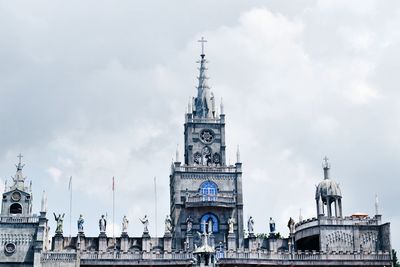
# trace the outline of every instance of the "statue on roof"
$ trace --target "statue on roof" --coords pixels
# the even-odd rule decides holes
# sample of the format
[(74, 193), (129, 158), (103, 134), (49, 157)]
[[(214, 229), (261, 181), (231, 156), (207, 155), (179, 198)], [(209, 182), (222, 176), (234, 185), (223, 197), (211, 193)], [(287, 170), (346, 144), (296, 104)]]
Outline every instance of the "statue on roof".
[(77, 221), (78, 233), (82, 233), (84, 232), (84, 228), (83, 223), (84, 225), (84, 219), (82, 214), (81, 213)]
[(142, 232), (147, 233), (150, 231), (148, 231), (148, 227), (149, 221), (147, 215), (145, 215), (143, 219), (139, 219), (141, 218), (138, 219), (142, 222), (144, 229), (144, 231)]
[(62, 234), (63, 232), (63, 220), (65, 215), (63, 212), (62, 216), (60, 213), (58, 216), (53, 212), (54, 217), (56, 222), (56, 228), (55, 233), (58, 234)]
[(107, 221), (105, 217), (105, 215), (101, 215), (101, 218), (99, 220), (99, 227), (100, 233), (105, 233), (106, 231)]

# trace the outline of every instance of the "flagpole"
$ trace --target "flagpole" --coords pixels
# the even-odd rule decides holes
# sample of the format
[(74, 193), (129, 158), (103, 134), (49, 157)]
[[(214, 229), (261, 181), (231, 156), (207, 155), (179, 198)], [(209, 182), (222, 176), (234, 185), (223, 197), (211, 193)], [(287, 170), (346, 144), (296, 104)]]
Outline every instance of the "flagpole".
[(154, 188), (155, 204), (155, 228), (156, 238), (158, 237), (158, 233), (157, 220), (157, 190), (156, 181), (156, 177), (154, 177)]
[(70, 217), (69, 219), (70, 223), (69, 221), (70, 227), (69, 231), (69, 235), (71, 238), (72, 230), (71, 232), (72, 226), (72, 176), (70, 176), (69, 187), (70, 194), (69, 213)]

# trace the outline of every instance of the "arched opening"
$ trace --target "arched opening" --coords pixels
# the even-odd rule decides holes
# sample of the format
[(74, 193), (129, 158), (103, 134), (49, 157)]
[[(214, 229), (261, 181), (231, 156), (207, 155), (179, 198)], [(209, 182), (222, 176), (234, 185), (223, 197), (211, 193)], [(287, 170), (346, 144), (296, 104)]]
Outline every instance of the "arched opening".
[(218, 187), (217, 186), (214, 182), (210, 181), (205, 181), (207, 182), (203, 182), (200, 187), (200, 192), (204, 201), (216, 201), (216, 196), (218, 191)]
[(10, 214), (22, 214), (22, 207), (19, 203), (15, 203), (11, 205), (10, 208)]
[(205, 232), (209, 233), (211, 232), (213, 233), (217, 233), (219, 228), (218, 217), (211, 213), (207, 213), (202, 216), (200, 222), (201, 232)]
[(306, 251), (304, 250), (310, 251), (314, 251), (312, 250), (319, 251), (320, 249), (319, 235), (312, 235), (314, 236), (309, 236), (296, 241), (296, 246), (297, 250)]

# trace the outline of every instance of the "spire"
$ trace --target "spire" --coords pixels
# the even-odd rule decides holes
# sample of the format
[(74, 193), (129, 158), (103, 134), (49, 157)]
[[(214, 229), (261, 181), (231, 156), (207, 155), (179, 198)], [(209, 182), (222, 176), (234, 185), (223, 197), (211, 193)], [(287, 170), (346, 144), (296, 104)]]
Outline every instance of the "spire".
[(221, 97), (220, 110), (220, 114), (224, 114), (224, 109), (223, 100)]
[(199, 62), (200, 64), (198, 81), (199, 81), (197, 88), (198, 92), (197, 98), (195, 100), (195, 116), (201, 118), (212, 118), (215, 112), (215, 108), (213, 104), (213, 97), (207, 82), (208, 78), (207, 73), (207, 69), (206, 65), (207, 61), (205, 58), (204, 45), (207, 41), (202, 36), (201, 40), (197, 41), (201, 43), (201, 58)]
[(240, 163), (241, 162), (240, 155), (239, 145), (237, 145), (237, 151), (236, 153), (237, 161), (235, 162)]
[(331, 166), (330, 167), (329, 159), (325, 156), (323, 160), (322, 167), (323, 165), (324, 175), (324, 179), (330, 179), (329, 175), (329, 171)]
[(19, 159), (19, 161), (17, 165), (15, 165), (17, 169), (16, 173), (14, 177), (12, 177), (14, 183), (12, 187), (11, 186), (12, 191), (14, 189), (18, 189), (22, 191), (26, 190), (25, 189), (24, 187), (25, 177), (23, 177), (22, 170), (25, 165), (26, 164), (22, 164), (22, 157), (21, 153), (17, 156)]
[(175, 162), (180, 162), (179, 155), (179, 146), (177, 143), (176, 153)]
[(24, 163), (23, 165), (21, 161), (23, 156), (21, 153), (17, 156), (19, 158), (19, 162), (18, 165), (15, 165), (17, 169), (17, 171), (22, 171), (22, 170), (25, 165)]
[(300, 207), (299, 216), (299, 222), (303, 221), (302, 211)]
[(45, 190), (43, 190), (42, 198), (41, 203), (41, 212), (47, 212), (47, 196)]
[(378, 196), (379, 195), (375, 194), (375, 215), (379, 215), (379, 203)]

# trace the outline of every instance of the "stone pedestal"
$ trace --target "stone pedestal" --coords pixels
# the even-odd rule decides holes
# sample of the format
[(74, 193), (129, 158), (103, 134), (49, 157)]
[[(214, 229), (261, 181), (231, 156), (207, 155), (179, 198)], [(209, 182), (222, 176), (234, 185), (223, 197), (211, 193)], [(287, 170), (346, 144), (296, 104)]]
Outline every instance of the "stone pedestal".
[(127, 252), (129, 249), (129, 238), (128, 234), (123, 232), (121, 235), (121, 241), (120, 248), (122, 252)]
[(249, 234), (248, 238), (249, 242), (249, 250), (252, 251), (256, 251), (258, 247), (257, 240), (256, 236), (253, 234)]
[(236, 235), (233, 233), (229, 233), (227, 237), (227, 246), (228, 250), (233, 250), (234, 252), (237, 248), (236, 243)]
[(213, 249), (215, 246), (215, 236), (212, 234), (210, 234), (209, 239), (209, 247), (210, 245)]
[(55, 237), (54, 235), (54, 239), (53, 250), (56, 251), (62, 251), (63, 249), (63, 244), (64, 238), (62, 234), (60, 233), (56, 233)]
[(277, 240), (276, 238), (270, 238), (269, 237), (268, 242), (269, 251), (273, 252), (277, 252), (278, 251), (278, 247)]
[(194, 249), (194, 241), (193, 241), (194, 239), (192, 233), (187, 233), (186, 236), (185, 246), (185, 250), (193, 251)]
[(98, 251), (101, 252), (105, 252), (107, 249), (107, 237), (105, 233), (100, 233), (99, 237), (98, 238)]
[(163, 240), (164, 251), (167, 252), (172, 252), (172, 237), (171, 233), (165, 233)]
[(148, 232), (144, 232), (142, 236), (142, 251), (149, 252), (151, 251), (151, 238)]
[(82, 250), (82, 251), (86, 250), (85, 240), (85, 236), (83, 232), (82, 233), (78, 233), (77, 238), (77, 243), (76, 245), (77, 249)]

